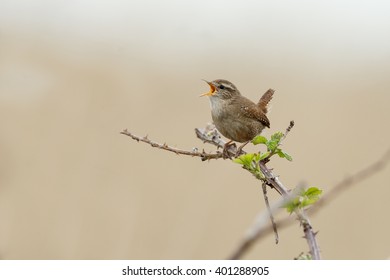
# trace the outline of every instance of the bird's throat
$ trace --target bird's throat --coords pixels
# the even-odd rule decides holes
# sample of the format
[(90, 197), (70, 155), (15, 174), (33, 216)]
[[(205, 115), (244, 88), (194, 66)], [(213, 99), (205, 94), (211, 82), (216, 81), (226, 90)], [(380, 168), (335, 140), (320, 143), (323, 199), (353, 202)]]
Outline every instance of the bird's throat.
[(210, 105), (213, 117), (219, 118), (223, 117), (224, 112), (225, 114), (227, 103), (226, 105), (227, 101), (221, 99), (215, 96), (210, 96)]

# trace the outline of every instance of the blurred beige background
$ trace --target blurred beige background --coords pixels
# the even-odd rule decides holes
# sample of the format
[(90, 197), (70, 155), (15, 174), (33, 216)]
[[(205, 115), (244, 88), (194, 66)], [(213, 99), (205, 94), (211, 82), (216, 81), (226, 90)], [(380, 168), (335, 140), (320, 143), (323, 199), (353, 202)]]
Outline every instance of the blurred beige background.
[[(9, 1), (0, 0), (0, 259), (224, 259), (233, 251), (259, 211), (265, 211), (260, 183), (235, 164), (222, 160), (206, 162), (157, 150), (119, 134), (125, 127), (136, 134), (185, 149), (196, 147), (210, 151), (214, 149), (194, 138), (194, 128), (203, 126), (211, 120), (208, 100), (197, 96), (209, 89), (201, 79), (223, 78), (234, 82), (244, 95), (255, 101), (270, 87), (277, 90), (270, 115), (271, 127), (264, 135), (284, 130), (292, 118), (296, 125), (284, 144), (284, 149), (294, 157), (293, 163), (277, 158), (270, 164), (286, 185), (293, 187), (302, 182), (320, 187), (326, 192), (342, 179), (367, 166), (389, 149), (390, 69), (390, 5), (385, 1), (324, 1), (320, 4), (307, 1)], [(390, 257), (389, 199), (390, 195), (389, 172), (389, 167), (340, 195), (311, 220), (317, 231), (323, 257), (327, 259), (385, 259)], [(249, 259), (291, 259), (308, 250), (297, 223), (280, 232), (280, 243), (275, 245), (272, 235), (258, 243), (245, 257)]]

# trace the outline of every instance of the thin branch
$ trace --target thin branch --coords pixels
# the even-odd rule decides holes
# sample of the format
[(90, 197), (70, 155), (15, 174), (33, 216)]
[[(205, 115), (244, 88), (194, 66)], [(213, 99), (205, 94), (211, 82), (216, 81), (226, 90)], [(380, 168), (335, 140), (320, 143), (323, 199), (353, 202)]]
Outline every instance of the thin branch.
[[(313, 259), (320, 259), (320, 252), (318, 244), (316, 240), (316, 235), (314, 232), (310, 221), (305, 213), (305, 210), (301, 209), (296, 211), (295, 212), (303, 228), (306, 240), (307, 240), (311, 255)], [(267, 184), (280, 191), (283, 197), (287, 200), (290, 196), (290, 190), (284, 186), (277, 176), (274, 175), (272, 171), (266, 166), (264, 162), (261, 161), (259, 164), (261, 170), (265, 177)], [(236, 249), (236, 251), (245, 252), (240, 249)]]
[(288, 127), (287, 128), (283, 136), (279, 142), (279, 144), (280, 146), (289, 133), (294, 126), (295, 124), (294, 120), (291, 120)]
[(199, 157), (204, 161), (206, 160), (222, 158), (223, 156), (221, 152), (212, 153), (208, 153), (203, 150), (201, 151), (203, 152), (198, 152), (197, 149), (193, 149), (193, 151), (189, 151), (180, 149), (170, 146), (165, 143), (163, 144), (150, 140), (147, 136), (143, 137), (140, 137), (133, 134), (126, 129), (119, 133), (130, 137), (138, 142), (142, 142), (148, 144), (153, 147), (156, 148), (162, 149), (177, 154), (186, 155), (194, 157)]
[(209, 143), (221, 148), (223, 148), (226, 143), (227, 142), (223, 140), (214, 126), (214, 125), (209, 124), (204, 128), (195, 128), (195, 132), (198, 138), (199, 138), (205, 143)]
[(310, 213), (314, 213), (327, 204), (340, 194), (341, 191), (345, 191), (352, 186), (372, 176), (376, 173), (385, 168), (390, 160), (390, 148), (376, 161), (371, 164), (370, 165), (351, 176), (349, 176), (342, 180), (338, 183), (331, 189), (327, 193), (322, 196), (320, 200), (315, 203), (308, 211)]
[(289, 189), (284, 186), (280, 181), (278, 177), (274, 175), (272, 171), (267, 167), (264, 161), (260, 161), (259, 164), (260, 169), (264, 175), (267, 183), (270, 187), (275, 189), (279, 194), (284, 195), (288, 194), (289, 193)]
[[(223, 148), (227, 142), (222, 139), (219, 134), (215, 127), (213, 125), (209, 125), (205, 127), (207, 128), (195, 128), (195, 132), (197, 137), (205, 143), (208, 143), (213, 145), (217, 147), (218, 148)], [(232, 157), (235, 157), (237, 153), (237, 147), (234, 145), (230, 145), (227, 150), (228, 155)], [(244, 154), (246, 153), (242, 150), (240, 154)], [(221, 154), (221, 159), (223, 156), (223, 154)], [(201, 161), (205, 160), (207, 159), (201, 159), (203, 160)]]
[(299, 219), (304, 230), (305, 237), (308, 243), (309, 248), (312, 259), (316, 260), (320, 260), (321, 259), (319, 247), (317, 241), (316, 237), (315, 239), (316, 234), (313, 230), (309, 219), (306, 214), (306, 211), (303, 209), (298, 209), (298, 210), (294, 212), (297, 214), (298, 218)]
[[(346, 178), (335, 185), (331, 190), (306, 211), (313, 215), (317, 213), (338, 195), (342, 192), (347, 190), (348, 188), (373, 176), (385, 168), (388, 164), (390, 160), (390, 150), (388, 150), (382, 157), (365, 168)], [(271, 225), (268, 225), (261, 221), (257, 218), (255, 222), (248, 231), (250, 234), (245, 235), (244, 238), (234, 251), (230, 258), (233, 259), (239, 259), (260, 239), (272, 233), (273, 230)], [(278, 221), (278, 226), (279, 230), (285, 228), (295, 222), (288, 216)], [(268, 214), (264, 211), (261, 215), (264, 216)], [(315, 244), (309, 244), (310, 249)], [(307, 240), (316, 240), (310, 238)]]
[(264, 198), (268, 213), (269, 213), (269, 217), (271, 221), (275, 237), (275, 241), (277, 245), (279, 241), (279, 237), (275, 221), (273, 214), (271, 210), (267, 194), (267, 185), (265, 181), (264, 180), (262, 185), (263, 193)]
[[(270, 211), (263, 211), (258, 214), (255, 219), (251, 227), (249, 227), (242, 240), (234, 251), (228, 259), (234, 260), (239, 259), (255, 244), (257, 240), (273, 232), (273, 226), (268, 223), (269, 219), (269, 212), (275, 213), (280, 210), (282, 206), (286, 203), (286, 200), (283, 196), (282, 198), (270, 206)], [(281, 225), (278, 221), (278, 228), (280, 229), (286, 226), (288, 224), (285, 222)], [(289, 221), (293, 222), (290, 215), (285, 218)]]
[[(303, 228), (306, 240), (307, 240), (310, 251), (312, 258), (316, 260), (320, 259), (320, 252), (318, 244), (316, 239), (316, 235), (313, 231), (312, 225), (305, 212), (302, 208), (301, 210), (296, 210), (295, 212)], [(274, 188), (286, 199), (290, 198), (290, 193), (289, 189), (284, 186), (277, 176), (274, 175), (271, 169), (266, 166), (266, 160), (264, 160), (259, 162), (260, 171), (261, 170), (265, 177), (266, 184)], [(278, 146), (280, 146), (291, 130), (295, 124), (294, 121), (290, 121), (289, 125), (286, 130), (283, 136), (279, 142)], [(274, 222), (273, 225), (274, 228)]]

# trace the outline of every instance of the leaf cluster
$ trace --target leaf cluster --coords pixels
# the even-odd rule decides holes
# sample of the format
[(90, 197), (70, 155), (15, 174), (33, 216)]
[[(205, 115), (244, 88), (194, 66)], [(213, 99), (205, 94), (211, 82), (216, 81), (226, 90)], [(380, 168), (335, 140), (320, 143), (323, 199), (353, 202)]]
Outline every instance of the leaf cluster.
[(300, 188), (298, 188), (294, 190), (295, 194), (295, 196), (286, 203), (283, 207), (290, 213), (291, 213), (299, 209), (302, 209), (306, 207), (315, 203), (319, 199), (321, 194), (322, 194), (322, 190), (316, 187), (309, 187), (308, 189)]
[[(266, 152), (250, 153), (245, 154), (233, 159), (233, 162), (237, 163), (242, 165), (242, 167), (252, 173), (257, 179), (264, 180), (264, 176), (260, 169), (259, 162), (270, 159), (273, 155), (277, 155), (281, 158), (284, 158), (292, 162), (292, 157), (287, 153), (280, 148), (280, 143), (284, 136), (283, 132), (278, 132), (274, 134), (268, 139), (261, 135), (256, 136), (252, 141), (253, 145), (257, 145), (261, 144), (266, 146), (267, 150)], [(293, 198), (288, 201), (284, 206), (289, 213), (291, 213), (299, 209), (302, 209), (306, 207), (315, 203), (319, 198), (322, 192), (323, 191), (315, 187), (311, 187), (307, 189), (299, 188), (293, 191), (294, 193)]]
[(290, 161), (292, 161), (292, 157), (281, 149), (279, 146), (282, 139), (284, 135), (282, 132), (278, 132), (273, 134), (269, 140), (265, 137), (261, 135), (256, 136), (251, 142), (255, 145), (262, 144), (267, 147), (267, 151), (263, 153), (260, 152), (256, 153), (248, 153), (240, 156), (234, 159), (233, 162), (240, 164), (246, 169), (252, 173), (257, 172), (261, 173), (258, 164), (259, 161), (265, 160), (276, 154), (281, 158), (285, 158)]
[(269, 156), (270, 155), (266, 153), (262, 154), (260, 152), (258, 153), (248, 153), (240, 156), (232, 160), (234, 162), (242, 165), (242, 167), (250, 172), (258, 179), (264, 179), (264, 175), (262, 173), (260, 169), (259, 162)]
[(273, 134), (269, 140), (265, 137), (261, 135), (256, 136), (252, 141), (253, 145), (264, 144), (267, 148), (267, 152), (269, 153), (268, 157), (270, 157), (275, 154), (282, 158), (286, 158), (287, 160), (292, 161), (292, 157), (287, 153), (283, 151), (282, 150), (279, 146), (282, 139), (283, 139), (284, 135), (282, 132), (275, 132), (277, 133)]

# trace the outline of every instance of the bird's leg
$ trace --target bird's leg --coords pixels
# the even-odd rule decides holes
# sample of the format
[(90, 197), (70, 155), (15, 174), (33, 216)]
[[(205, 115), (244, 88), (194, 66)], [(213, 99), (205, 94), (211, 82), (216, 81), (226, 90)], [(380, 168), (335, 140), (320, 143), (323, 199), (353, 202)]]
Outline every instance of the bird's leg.
[(245, 142), (241, 145), (239, 146), (235, 155), (235, 157), (241, 156), (239, 155), (242, 153), (242, 149), (251, 141), (247, 141)]
[(230, 146), (235, 145), (237, 144), (233, 143), (233, 140), (230, 140), (224, 145), (223, 150), (222, 152), (223, 156), (224, 159), (229, 158), (231, 158), (229, 154), (229, 151), (228, 150)]

